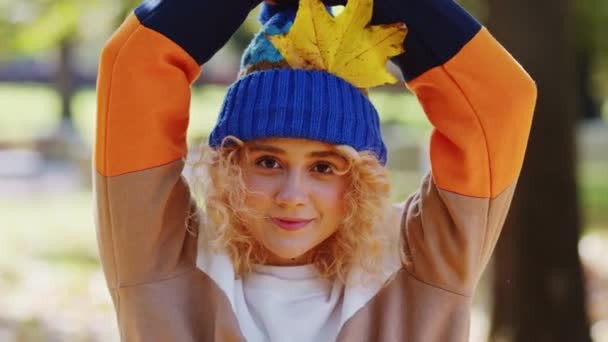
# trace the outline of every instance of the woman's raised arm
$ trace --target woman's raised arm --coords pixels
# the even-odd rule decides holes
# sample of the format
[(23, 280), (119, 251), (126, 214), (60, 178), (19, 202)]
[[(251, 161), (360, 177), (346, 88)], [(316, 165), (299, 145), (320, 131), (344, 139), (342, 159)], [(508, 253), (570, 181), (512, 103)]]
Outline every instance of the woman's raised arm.
[(434, 128), (430, 142), (431, 174), (423, 180), (420, 190), (406, 201), (403, 214), (403, 240), (405, 245), (406, 265), (410, 273), (422, 281), (446, 290), (470, 296), (493, 250), (510, 204), (517, 179), (522, 165), (536, 99), (536, 88), (534, 82), (512, 56), (492, 37), (490, 33), (457, 4), (451, 0), (377, 0), (375, 20), (389, 22), (399, 19), (407, 24), (409, 31), (404, 45), (406, 52), (394, 61), (401, 67), (408, 86), (415, 94)]
[(125, 21), (107, 43), (101, 55), (97, 94), (97, 122), (94, 167), (98, 238), (103, 269), (120, 317), (122, 301), (121, 289), (174, 278), (195, 268), (196, 238), (187, 232), (187, 228), (197, 223), (192, 218), (196, 210), (186, 183), (181, 175), (187, 150), (186, 141), (190, 100), (190, 87), (199, 74), (200, 68), (233, 34), (257, 2), (248, 0), (211, 1), (207, 0), (159, 0), (143, 2)]

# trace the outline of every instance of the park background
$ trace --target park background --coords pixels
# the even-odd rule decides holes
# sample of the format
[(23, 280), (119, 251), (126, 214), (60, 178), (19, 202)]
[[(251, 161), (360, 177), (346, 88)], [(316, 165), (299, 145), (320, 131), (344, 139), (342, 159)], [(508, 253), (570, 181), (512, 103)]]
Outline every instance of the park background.
[[(523, 65), (538, 83), (539, 99), (526, 160), (515, 199), (495, 256), (485, 273), (476, 296), (472, 324), (471, 341), (608, 341), (608, 38), (608, 0), (467, 0), (460, 3), (476, 15)], [(138, 2), (127, 0), (0, 0), (0, 341), (118, 341), (114, 310), (101, 272), (97, 250), (91, 188), (91, 159), (95, 125), (95, 86), (98, 58), (103, 44)], [(389, 151), (394, 200), (402, 200), (416, 188), (423, 173), (428, 170), (427, 144), (431, 128), (415, 98), (400, 84), (373, 90), (369, 96), (380, 111)], [(205, 67), (202, 75), (194, 87), (188, 141), (192, 149), (205, 140), (214, 123), (227, 85), (235, 80), (241, 52), (259, 27), (255, 11), (233, 38)]]

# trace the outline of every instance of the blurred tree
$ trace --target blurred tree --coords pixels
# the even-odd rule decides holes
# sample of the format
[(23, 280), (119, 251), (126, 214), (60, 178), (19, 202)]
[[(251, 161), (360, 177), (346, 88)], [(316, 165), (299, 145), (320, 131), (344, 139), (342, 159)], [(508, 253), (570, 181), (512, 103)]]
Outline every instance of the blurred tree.
[[(601, 117), (600, 98), (604, 98), (608, 97), (608, 49), (608, 39), (604, 36), (608, 30), (608, 2), (604, 0), (579, 0), (575, 1), (576, 19), (575, 26), (578, 75), (577, 84), (583, 110), (582, 117), (589, 119), (597, 119)], [(592, 77), (597, 74), (597, 78)]]
[(591, 341), (585, 306), (584, 286), (577, 248), (581, 224), (576, 183), (575, 127), (581, 109), (577, 88), (576, 41), (575, 18), (572, 14), (574, 0), (529, 1), (525, 0), (488, 0), (488, 26), (493, 33), (522, 64), (537, 82), (539, 96), (525, 162), (519, 181), (513, 204), (497, 249), (495, 261), (494, 306), (491, 340), (495, 341), (582, 342)]
[(115, 18), (115, 26), (118, 27), (124, 20), (134, 9), (137, 5), (141, 3), (143, 0), (120, 0), (119, 5), (119, 11), (116, 13)]
[(53, 87), (58, 93), (61, 102), (61, 125), (57, 133), (61, 135), (74, 135), (71, 104), (76, 88), (77, 63), (75, 61), (75, 55), (78, 44), (83, 40), (106, 35), (113, 30), (115, 19), (123, 14), (125, 8), (133, 6), (134, 1), (128, 0), (90, 0), (86, 1), (72, 0), (22, 0), (18, 1), (0, 1), (0, 43), (0, 55), (9, 56), (14, 60), (47, 52), (55, 52), (54, 60), (56, 65)]
[(77, 37), (78, 23), (81, 6), (80, 2), (62, 0), (56, 1), (31, 0), (10, 3), (10, 7), (5, 8), (3, 19), (4, 25), (8, 25), (15, 34), (8, 45), (3, 48), (17, 55), (29, 55), (56, 47), (57, 59), (54, 87), (59, 94), (61, 101), (61, 128), (73, 131), (71, 103), (74, 92), (74, 75), (73, 52)]
[[(601, 117), (601, 100), (608, 98), (608, 39), (604, 36), (608, 30), (608, 1), (602, 0), (578, 0), (574, 2), (574, 7), (569, 10), (568, 14), (576, 19), (573, 29), (576, 33), (576, 43), (575, 47), (577, 62), (577, 90), (581, 99), (581, 118), (590, 119), (596, 119)], [(483, 21), (487, 21), (488, 15), (487, 1), (481, 0), (459, 0), (457, 1)]]

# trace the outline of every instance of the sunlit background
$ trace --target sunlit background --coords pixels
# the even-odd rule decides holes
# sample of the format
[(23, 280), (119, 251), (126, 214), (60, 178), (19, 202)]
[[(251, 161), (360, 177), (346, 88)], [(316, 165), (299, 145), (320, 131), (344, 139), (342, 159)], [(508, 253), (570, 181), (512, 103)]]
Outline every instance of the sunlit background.
[[(0, 0), (0, 341), (117, 341), (118, 335), (113, 308), (100, 267), (96, 243), (91, 186), (91, 158), (95, 121), (95, 85), (98, 57), (104, 41), (138, 2), (123, 0)], [(556, 97), (578, 98), (574, 115), (576, 187), (578, 191), (578, 208), (571, 208), (581, 214), (580, 223), (572, 228), (580, 239), (569, 241), (577, 250), (581, 260), (567, 267), (579, 267), (584, 277), (583, 297), (586, 304), (584, 324), (595, 342), (608, 342), (608, 57), (608, 5), (602, 0), (572, 0), (564, 19), (572, 24), (568, 30), (575, 38), (570, 48), (574, 51), (576, 76), (570, 92), (550, 94)], [(390, 168), (394, 184), (393, 197), (399, 201), (416, 189), (422, 174), (428, 170), (427, 145), (431, 128), (416, 100), (402, 85), (374, 90), (369, 95), (381, 114), (385, 136), (390, 150)], [(241, 52), (259, 27), (254, 12), (233, 39), (205, 66), (203, 75), (194, 88), (188, 137), (191, 148), (203, 142), (213, 125), (227, 85), (235, 79)], [(497, 326), (497, 298), (502, 295), (492, 275), (503, 271), (491, 265), (483, 278), (475, 301), (471, 341), (521, 341)], [(515, 28), (521, 19), (492, 9), (522, 2), (503, 0), (470, 0), (462, 4), (484, 21), (499, 26), (510, 19)], [(546, 248), (563, 236), (546, 234)], [(546, 164), (547, 174), (558, 172), (562, 166)], [(549, 64), (555, 51), (541, 51)], [(554, 82), (563, 82), (560, 70), (554, 70)], [(548, 11), (547, 17), (535, 19), (551, 21), (555, 11)], [(547, 211), (551, 211), (551, 203), (542, 203)]]

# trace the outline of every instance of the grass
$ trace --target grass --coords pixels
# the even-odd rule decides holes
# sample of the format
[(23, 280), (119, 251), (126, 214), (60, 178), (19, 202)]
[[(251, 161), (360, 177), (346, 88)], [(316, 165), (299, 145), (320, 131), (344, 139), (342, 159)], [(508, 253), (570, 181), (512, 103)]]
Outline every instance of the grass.
[(51, 195), (43, 194), (33, 197), (0, 198), (0, 215), (2, 219), (0, 229), (0, 268), (5, 260), (12, 263), (28, 259), (44, 260), (58, 265), (91, 268), (97, 267), (97, 249), (93, 224), (92, 197), (89, 191), (79, 192), (56, 192)]
[(115, 317), (112, 304), (101, 273), (99, 264), (92, 206), (93, 202), (90, 190), (83, 190), (15, 197), (1, 196), (0, 202), (0, 301), (3, 311), (1, 318), (8, 319), (8, 329), (16, 334), (19, 341), (67, 340), (72, 341), (117, 341)]

